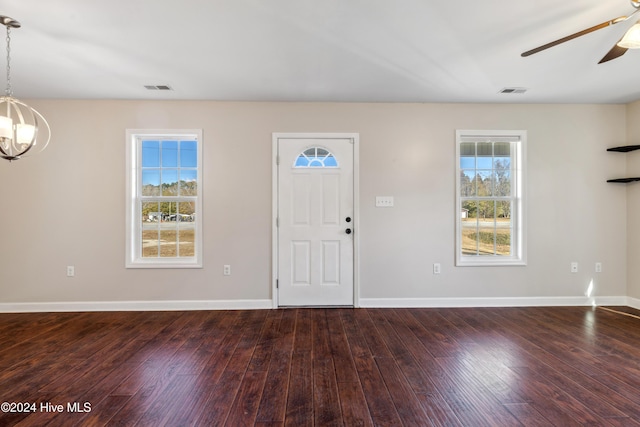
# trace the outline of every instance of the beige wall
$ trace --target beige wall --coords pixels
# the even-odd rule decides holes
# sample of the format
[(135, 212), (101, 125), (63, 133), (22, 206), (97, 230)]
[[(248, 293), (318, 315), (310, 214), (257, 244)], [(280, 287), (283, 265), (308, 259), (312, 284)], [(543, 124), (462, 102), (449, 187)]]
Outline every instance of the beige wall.
[[(607, 147), (626, 142), (626, 106), (618, 105), (351, 104), (313, 103), (248, 103), (36, 100), (31, 102), (49, 120), (54, 135), (49, 148), (39, 156), (0, 165), (0, 200), (3, 217), (0, 252), (0, 303), (97, 301), (264, 300), (271, 299), (271, 132), (360, 132), (360, 245), (361, 299), (581, 297), (592, 280), (596, 296), (627, 296), (627, 212), (626, 207), (627, 187), (604, 182), (624, 172), (626, 157), (605, 152)], [(124, 268), (125, 230), (125, 132), (126, 128), (202, 128), (204, 132), (204, 268), (195, 270), (140, 270)], [(528, 131), (528, 267), (454, 267), (455, 129), (523, 129)], [(394, 209), (375, 209), (375, 195), (395, 196)], [(431, 274), (431, 263), (442, 263), (442, 275)], [(232, 264), (233, 276), (222, 276), (222, 264)], [(570, 274), (570, 261), (580, 262), (580, 273)], [(66, 278), (66, 265), (75, 265), (76, 277)], [(594, 262), (603, 262), (604, 272), (595, 275)], [(637, 282), (638, 272), (629, 267), (629, 276)], [(638, 103), (629, 108), (640, 111)], [(629, 286), (637, 297), (640, 291)]]
[[(628, 295), (633, 298), (640, 299), (640, 247), (636, 242), (635, 237), (640, 237), (640, 221), (638, 221), (638, 214), (640, 211), (640, 182), (626, 184), (627, 192), (627, 230), (628, 242), (627, 246), (628, 284)], [(633, 145), (640, 144), (640, 106), (640, 101), (627, 105), (627, 122), (628, 144)], [(632, 152), (626, 154), (626, 170), (625, 175), (637, 177), (640, 176), (640, 150)]]

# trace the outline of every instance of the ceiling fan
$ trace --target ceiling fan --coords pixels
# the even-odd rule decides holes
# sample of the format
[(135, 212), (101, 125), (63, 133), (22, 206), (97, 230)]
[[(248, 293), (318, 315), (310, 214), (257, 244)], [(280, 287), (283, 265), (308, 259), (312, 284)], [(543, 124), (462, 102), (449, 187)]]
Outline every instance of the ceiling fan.
[[(640, 12), (640, 0), (631, 0), (630, 3), (636, 9), (629, 16), (621, 16), (572, 34), (522, 53), (521, 56), (526, 57), (555, 46), (571, 40), (610, 26), (627, 21)], [(603, 58), (598, 63), (600, 64), (612, 60), (621, 56), (630, 48), (640, 48), (640, 20), (638, 23), (634, 24)]]

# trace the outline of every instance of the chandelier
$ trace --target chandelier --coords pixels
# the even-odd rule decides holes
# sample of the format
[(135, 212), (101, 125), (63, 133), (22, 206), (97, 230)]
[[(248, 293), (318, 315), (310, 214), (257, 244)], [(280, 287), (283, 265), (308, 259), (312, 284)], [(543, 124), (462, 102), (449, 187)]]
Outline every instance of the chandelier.
[(6, 160), (13, 161), (25, 156), (43, 151), (49, 143), (50, 137), (50, 129), (48, 123), (40, 113), (26, 104), (13, 97), (11, 86), (11, 78), (10, 45), (12, 28), (20, 28), (21, 24), (17, 21), (9, 17), (0, 15), (0, 23), (6, 27), (7, 61), (6, 65), (7, 83), (5, 95), (0, 97), (0, 157)]

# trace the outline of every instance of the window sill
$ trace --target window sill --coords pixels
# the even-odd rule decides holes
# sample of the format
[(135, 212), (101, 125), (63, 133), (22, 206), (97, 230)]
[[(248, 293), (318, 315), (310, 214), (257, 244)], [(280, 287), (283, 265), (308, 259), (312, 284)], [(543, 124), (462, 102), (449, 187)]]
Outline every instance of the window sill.
[(465, 257), (456, 260), (456, 266), (461, 267), (485, 267), (508, 266), (527, 266), (526, 260), (510, 258), (505, 258), (488, 256), (481, 259), (473, 258), (472, 259)]
[(155, 260), (138, 260), (127, 263), (125, 267), (128, 269), (192, 269), (203, 268), (202, 262), (195, 259), (192, 261), (188, 260), (177, 262), (174, 260), (159, 261), (161, 260), (153, 259)]

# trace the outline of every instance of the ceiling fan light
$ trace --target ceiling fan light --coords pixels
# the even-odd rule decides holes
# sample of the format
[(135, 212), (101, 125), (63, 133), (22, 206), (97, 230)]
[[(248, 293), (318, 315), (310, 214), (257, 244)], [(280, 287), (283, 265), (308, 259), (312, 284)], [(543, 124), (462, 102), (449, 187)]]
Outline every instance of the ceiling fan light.
[(618, 46), (629, 49), (635, 49), (640, 48), (640, 23), (636, 23), (626, 32), (622, 39), (618, 42)]

